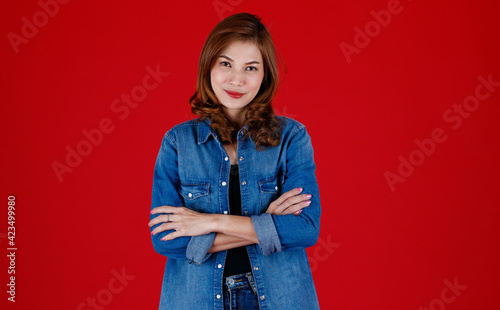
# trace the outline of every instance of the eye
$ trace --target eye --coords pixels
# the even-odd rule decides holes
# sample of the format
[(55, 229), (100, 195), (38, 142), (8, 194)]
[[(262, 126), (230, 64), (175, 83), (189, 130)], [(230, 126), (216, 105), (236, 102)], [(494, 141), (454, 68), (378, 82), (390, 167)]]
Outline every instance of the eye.
[(257, 68), (253, 66), (251, 66), (247, 67), (247, 70), (250, 71), (256, 71), (257, 69)]
[(223, 61), (220, 63), (222, 66), (229, 67), (231, 66), (229, 62)]

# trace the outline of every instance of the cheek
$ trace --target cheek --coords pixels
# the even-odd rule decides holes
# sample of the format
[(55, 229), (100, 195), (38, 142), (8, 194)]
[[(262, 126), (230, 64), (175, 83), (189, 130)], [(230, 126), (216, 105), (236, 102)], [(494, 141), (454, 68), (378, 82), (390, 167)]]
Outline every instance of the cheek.
[(211, 80), (212, 86), (216, 85), (220, 85), (224, 83), (225, 79), (224, 73), (219, 70), (215, 69), (214, 68), (211, 72)]
[(263, 75), (259, 75), (254, 77), (248, 81), (251, 86), (253, 90), (253, 91), (258, 92), (258, 90), (259, 90), (263, 80)]

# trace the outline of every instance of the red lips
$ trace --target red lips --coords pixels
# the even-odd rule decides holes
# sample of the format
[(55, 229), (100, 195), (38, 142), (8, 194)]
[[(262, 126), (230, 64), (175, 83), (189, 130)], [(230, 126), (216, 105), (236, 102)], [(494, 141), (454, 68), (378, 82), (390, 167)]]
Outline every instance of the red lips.
[(239, 98), (243, 96), (244, 94), (245, 93), (234, 92), (226, 90), (225, 91), (230, 97), (235, 98)]

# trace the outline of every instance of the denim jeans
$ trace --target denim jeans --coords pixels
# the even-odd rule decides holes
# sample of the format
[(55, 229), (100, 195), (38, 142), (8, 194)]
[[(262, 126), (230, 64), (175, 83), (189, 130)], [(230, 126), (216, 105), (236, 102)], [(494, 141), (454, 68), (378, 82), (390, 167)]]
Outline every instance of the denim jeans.
[(224, 278), (224, 310), (259, 310), (259, 304), (257, 298), (257, 290), (256, 285), (251, 272), (250, 273), (235, 275)]

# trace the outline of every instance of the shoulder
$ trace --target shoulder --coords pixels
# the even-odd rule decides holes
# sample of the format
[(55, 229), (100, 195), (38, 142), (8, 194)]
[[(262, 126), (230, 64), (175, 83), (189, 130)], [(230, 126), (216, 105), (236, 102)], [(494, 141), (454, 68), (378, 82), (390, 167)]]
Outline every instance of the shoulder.
[(189, 120), (175, 125), (168, 130), (167, 133), (170, 132), (176, 132), (184, 130), (189, 130), (190, 127), (198, 127), (200, 123), (204, 123), (199, 121), (199, 117), (195, 119)]
[(165, 134), (165, 137), (169, 139), (171, 142), (175, 142), (178, 138), (191, 136), (194, 137), (198, 131), (200, 126), (206, 125), (204, 121), (199, 121), (199, 117), (195, 119), (189, 120), (175, 125), (168, 130)]
[(281, 143), (289, 149), (301, 150), (301, 152), (312, 147), (311, 138), (304, 124), (294, 119), (288, 117), (280, 116), (278, 118), (282, 126)]
[(306, 131), (305, 125), (298, 121), (294, 119), (284, 116), (277, 116), (278, 120), (282, 127), (282, 133), (285, 135), (295, 135), (298, 131), (302, 130)]

